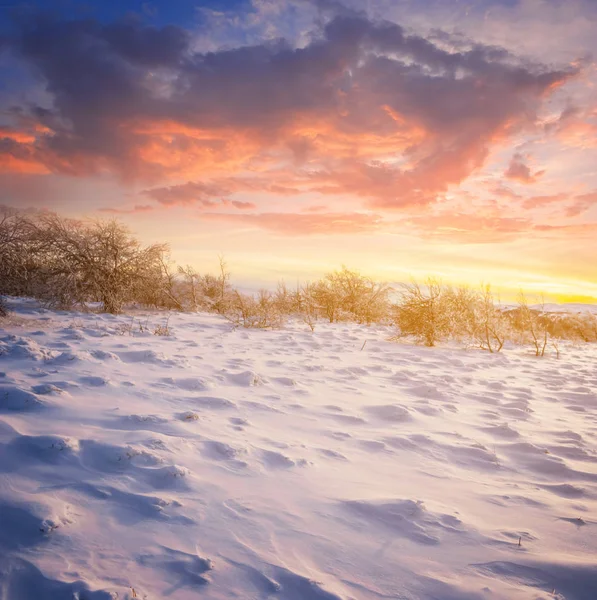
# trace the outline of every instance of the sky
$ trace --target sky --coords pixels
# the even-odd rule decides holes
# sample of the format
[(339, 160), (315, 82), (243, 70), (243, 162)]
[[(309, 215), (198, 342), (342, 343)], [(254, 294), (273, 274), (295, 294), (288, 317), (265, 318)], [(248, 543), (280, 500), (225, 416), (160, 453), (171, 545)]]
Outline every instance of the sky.
[(432, 275), (457, 284), (490, 283), (507, 298), (522, 289), (555, 301), (597, 301), (597, 35), (597, 3), (593, 0), (176, 0), (110, 0), (21, 2), (0, 1), (0, 205), (49, 210), (77, 218), (119, 218), (145, 242), (169, 241), (174, 261), (212, 272), (222, 252), (236, 281), (255, 287), (313, 279), (344, 264), (384, 281), (397, 282)]

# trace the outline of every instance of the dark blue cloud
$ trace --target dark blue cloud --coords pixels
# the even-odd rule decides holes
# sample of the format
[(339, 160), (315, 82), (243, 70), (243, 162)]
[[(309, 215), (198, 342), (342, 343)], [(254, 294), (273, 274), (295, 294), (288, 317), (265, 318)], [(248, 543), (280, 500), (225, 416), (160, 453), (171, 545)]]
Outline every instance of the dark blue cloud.
[[(53, 171), (82, 174), (108, 170), (128, 178), (168, 177), (169, 156), (227, 156), (231, 131), (248, 139), (256, 160), (267, 153), (302, 148), (302, 155), (316, 160), (319, 171), (313, 182), (317, 189), (343, 193), (347, 185), (382, 204), (428, 202), (451, 183), (458, 183), (483, 163), (493, 139), (532, 126), (537, 109), (550, 89), (570, 79), (575, 70), (528, 64), (502, 49), (471, 42), (459, 51), (447, 51), (431, 39), (412, 34), (396, 23), (368, 20), (364, 15), (342, 11), (334, 16), (333, 11), (326, 21), (314, 25), (307, 44), (297, 47), (282, 39), (208, 52), (196, 52), (190, 29), (174, 24), (154, 24), (133, 17), (113, 21), (96, 18), (75, 19), (35, 14), (20, 20), (5, 43), (12, 56), (36, 74), (52, 104), (29, 103), (5, 108), (20, 123), (27, 122), (47, 131), (32, 145), (7, 137), (0, 150), (17, 161), (38, 161)], [(409, 148), (397, 147), (395, 152), (406, 152), (414, 167), (407, 172), (371, 162), (344, 162), (316, 148), (319, 139), (332, 136), (353, 141), (355, 153), (362, 138), (406, 139), (418, 130)], [(175, 123), (179, 132), (166, 142), (146, 131), (152, 124)], [(321, 136), (301, 137), (300, 124), (321, 129)], [(147, 147), (164, 151), (164, 160), (147, 161)], [(196, 138), (184, 131), (210, 132)]]

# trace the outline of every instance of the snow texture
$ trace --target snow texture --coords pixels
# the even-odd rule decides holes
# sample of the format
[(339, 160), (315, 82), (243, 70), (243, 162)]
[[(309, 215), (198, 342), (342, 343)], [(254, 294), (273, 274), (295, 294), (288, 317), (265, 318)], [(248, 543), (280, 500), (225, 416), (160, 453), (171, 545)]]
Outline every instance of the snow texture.
[[(28, 300), (11, 300), (18, 318), (0, 331), (0, 600), (216, 599), (345, 600), (596, 600), (597, 588), (597, 350), (590, 346), (564, 346), (561, 358), (538, 359), (522, 348), (508, 348), (499, 356), (455, 347), (428, 348), (388, 341), (391, 331), (381, 327), (319, 324), (314, 333), (298, 322), (281, 331), (233, 330), (225, 320), (212, 315), (172, 314), (167, 337), (128, 328), (132, 317), (45, 311)], [(139, 312), (137, 318), (159, 324), (164, 314)]]

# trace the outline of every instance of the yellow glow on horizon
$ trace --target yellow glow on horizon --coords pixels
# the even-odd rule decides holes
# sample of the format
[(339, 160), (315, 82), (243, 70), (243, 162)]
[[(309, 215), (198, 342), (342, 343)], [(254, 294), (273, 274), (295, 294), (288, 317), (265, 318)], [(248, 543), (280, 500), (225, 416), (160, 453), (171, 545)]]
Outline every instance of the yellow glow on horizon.
[(289, 235), (259, 228), (251, 224), (244, 225), (202, 220), (201, 214), (190, 215), (181, 209), (161, 212), (159, 220), (152, 214), (131, 216), (131, 226), (147, 243), (170, 241), (173, 259), (177, 264), (194, 266), (201, 273), (216, 273), (218, 269), (218, 254), (224, 254), (234, 283), (247, 289), (274, 288), (282, 279), (290, 286), (314, 280), (345, 265), (377, 280), (395, 284), (434, 276), (452, 285), (467, 285), (474, 288), (489, 283), (502, 302), (514, 302), (521, 289), (533, 303), (543, 296), (546, 302), (568, 302), (597, 303), (597, 281), (593, 272), (589, 245), (555, 244), (548, 240), (516, 240), (506, 243), (468, 244), (424, 239), (411, 233), (400, 234), (385, 232), (357, 235)]

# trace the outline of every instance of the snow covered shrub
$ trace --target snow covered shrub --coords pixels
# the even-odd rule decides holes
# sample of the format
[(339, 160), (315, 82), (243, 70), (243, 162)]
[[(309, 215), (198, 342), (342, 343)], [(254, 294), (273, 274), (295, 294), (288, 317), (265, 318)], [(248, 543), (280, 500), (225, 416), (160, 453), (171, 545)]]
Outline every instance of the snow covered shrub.
[(6, 302), (4, 298), (0, 295), (0, 318), (7, 317), (9, 313), (8, 307)]
[(548, 318), (545, 313), (543, 300), (536, 308), (531, 308), (524, 293), (521, 291), (518, 297), (517, 307), (509, 313), (514, 329), (519, 333), (519, 342), (531, 344), (537, 357), (544, 357), (549, 341)]
[(474, 333), (474, 338), (482, 349), (487, 350), (492, 353), (501, 351), (508, 336), (509, 332), (509, 324), (503, 312), (495, 303), (490, 285), (487, 285), (482, 288), (476, 308), (476, 325)]
[(284, 281), (278, 282), (276, 290), (273, 295), (273, 300), (277, 310), (282, 314), (286, 315), (297, 314), (296, 298), (294, 293), (290, 291)]
[(202, 292), (202, 277), (192, 266), (188, 265), (184, 267), (178, 266), (178, 274), (181, 278), (180, 293), (181, 301), (190, 311), (196, 311), (204, 306), (204, 300)]
[(245, 328), (258, 328), (262, 329), (283, 327), (284, 322), (284, 317), (277, 308), (273, 294), (266, 290), (262, 290), (255, 296), (244, 294), (235, 290), (232, 295), (225, 317), (236, 326), (241, 326)]
[(310, 329), (313, 333), (315, 329), (318, 317), (318, 309), (314, 285), (307, 282), (299, 291), (297, 296), (298, 306), (297, 311), (301, 319)]
[(449, 336), (452, 330), (452, 323), (451, 318), (452, 312), (449, 299), (444, 289), (439, 281), (433, 278), (427, 278), (424, 287), (415, 282), (402, 285), (401, 298), (396, 307), (396, 323), (399, 329), (399, 336), (411, 336), (430, 347), (435, 346), (437, 342)]
[(153, 330), (154, 335), (159, 336), (166, 336), (164, 337), (170, 336), (171, 332), (169, 328), (169, 322), (170, 318), (168, 317), (165, 322), (164, 325), (159, 325)]
[(212, 311), (222, 315), (226, 314), (233, 300), (234, 292), (230, 283), (231, 275), (229, 271), (224, 257), (219, 255), (219, 271), (218, 275), (207, 274), (202, 276), (195, 274), (195, 282), (197, 295), (196, 297), (200, 302), (202, 308)]
[(586, 313), (572, 318), (574, 331), (575, 336), (586, 342), (597, 342), (597, 314)]
[(597, 315), (589, 313), (579, 314), (569, 314), (555, 313), (546, 315), (547, 327), (550, 337), (575, 341), (580, 341), (588, 343), (597, 342)]
[(224, 314), (228, 308), (233, 297), (232, 288), (230, 284), (231, 275), (229, 271), (224, 257), (220, 254), (219, 259), (219, 273), (217, 277), (205, 277), (205, 291), (213, 295), (210, 297), (211, 301), (212, 309), (220, 314)]
[(399, 336), (411, 336), (428, 346), (434, 346), (438, 341), (450, 338), (470, 343), (475, 346), (493, 353), (501, 351), (509, 334), (510, 324), (504, 313), (495, 301), (489, 285), (484, 286), (478, 291), (465, 286), (455, 287), (445, 285), (433, 278), (428, 278), (422, 286), (415, 282), (402, 286), (401, 299), (396, 306), (396, 323), (399, 329)]
[(352, 271), (343, 266), (341, 270), (326, 274), (324, 278), (314, 283), (311, 292), (318, 306), (320, 314), (326, 318), (330, 323), (346, 320), (354, 321), (358, 323), (369, 324), (382, 321), (388, 317), (390, 305), (389, 296), (391, 289), (388, 285), (374, 282), (371, 278), (365, 276), (356, 271)]
[(442, 311), (445, 313), (446, 324), (445, 337), (449, 336), (461, 340), (469, 340), (474, 339), (478, 328), (478, 317), (477, 313), (479, 304), (479, 298), (477, 292), (466, 286), (455, 287), (447, 286), (440, 286), (440, 302)]
[(11, 295), (26, 295), (30, 293), (29, 284), (36, 266), (31, 260), (30, 251), (33, 246), (34, 238), (33, 214), (26, 217), (25, 213), (12, 209), (0, 207), (0, 293)]
[(133, 300), (150, 290), (163, 291), (163, 260), (168, 247), (160, 243), (145, 247), (135, 239), (124, 225), (116, 221), (99, 221), (88, 223), (66, 219), (50, 214), (42, 217), (37, 228), (37, 238), (39, 242), (41, 268), (34, 294), (51, 305), (71, 306), (82, 305), (89, 301), (100, 301), (104, 312), (115, 313), (121, 312), (124, 304)]
[(484, 285), (480, 291), (463, 286), (456, 288), (446, 287), (442, 290), (445, 297), (446, 309), (449, 313), (451, 338), (470, 341), (473, 345), (492, 353), (501, 351), (508, 335), (508, 323), (502, 311), (496, 304), (489, 285)]

